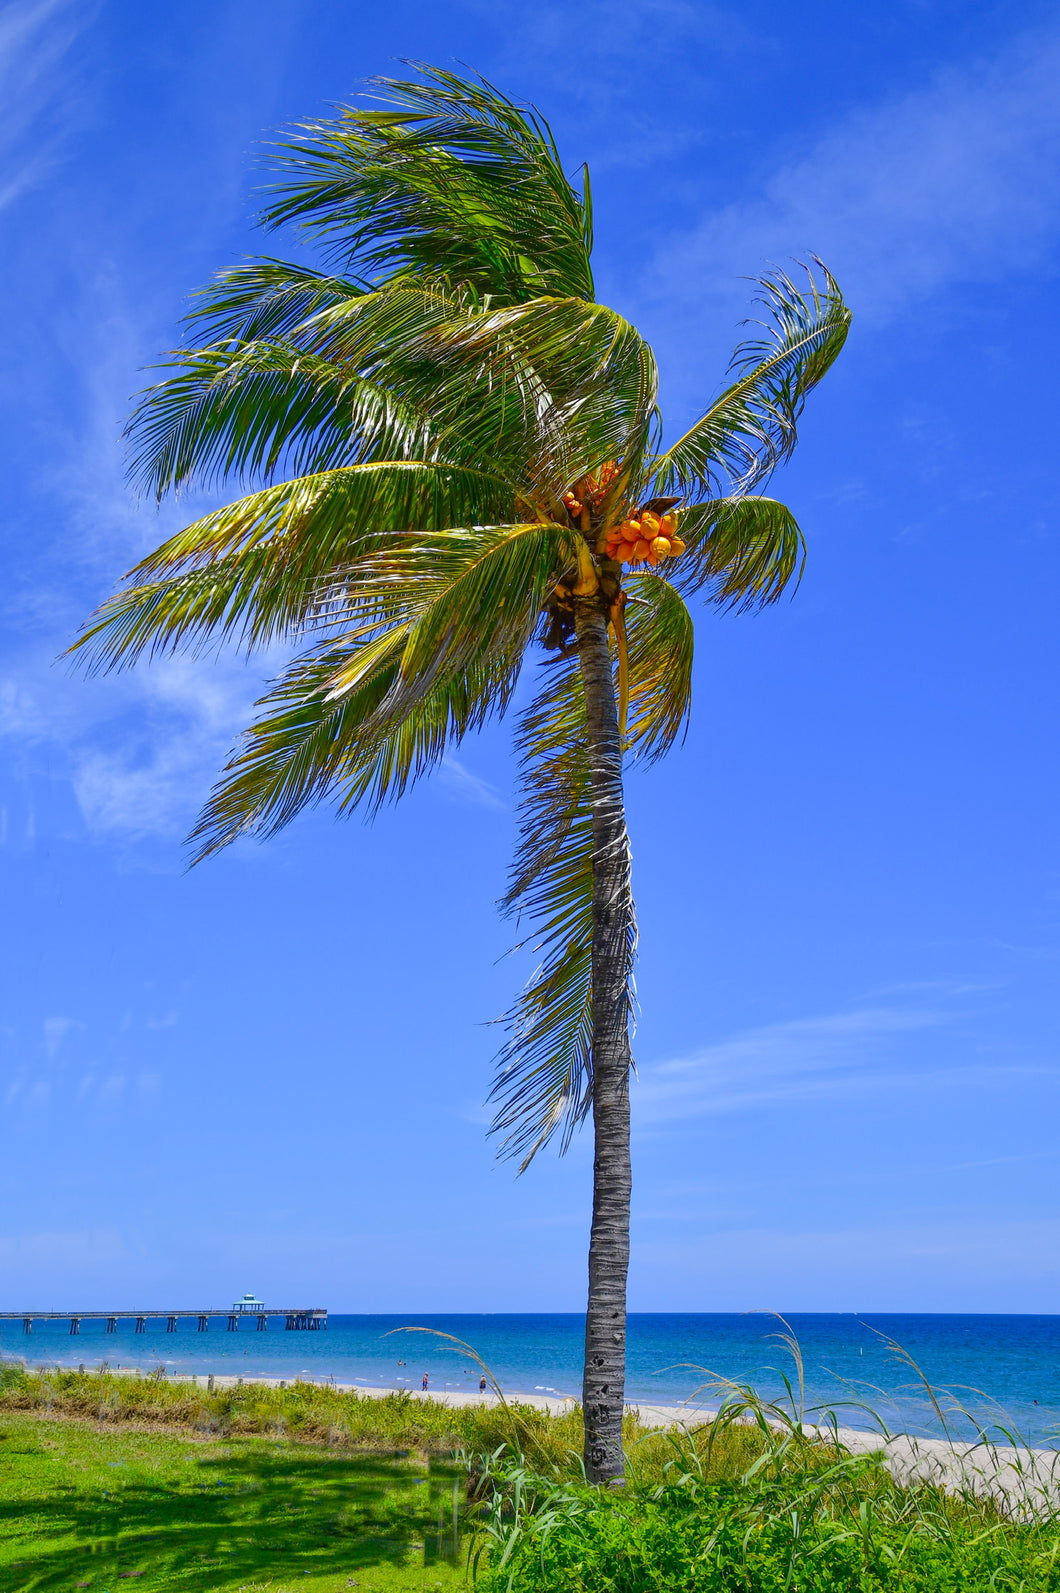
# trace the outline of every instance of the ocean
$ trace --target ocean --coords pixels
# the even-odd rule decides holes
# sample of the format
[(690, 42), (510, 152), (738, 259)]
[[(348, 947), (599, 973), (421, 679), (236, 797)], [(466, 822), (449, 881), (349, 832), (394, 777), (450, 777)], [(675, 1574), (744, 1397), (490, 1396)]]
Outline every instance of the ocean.
[[(127, 1318), (108, 1336), (103, 1321), (84, 1321), (78, 1338), (70, 1336), (68, 1322), (36, 1322), (30, 1338), (16, 1321), (0, 1323), (0, 1357), (37, 1365), (137, 1367), (141, 1369), (321, 1380), (418, 1389), (426, 1371), (433, 1391), (477, 1389), (480, 1369), (468, 1354), (436, 1334), (448, 1334), (474, 1348), (508, 1394), (579, 1395), (583, 1318), (577, 1314), (332, 1315), (324, 1332), (285, 1332), (282, 1318), (273, 1317), (266, 1333), (245, 1319), (237, 1333), (226, 1332), (224, 1319), (212, 1318), (208, 1333), (197, 1333), (195, 1319), (182, 1319), (176, 1332), (167, 1334), (164, 1320), (151, 1319), (141, 1336)], [(892, 1430), (938, 1435), (941, 1424), (915, 1368), (932, 1384), (954, 1436), (970, 1436), (975, 1429), (956, 1407), (964, 1407), (979, 1423), (1014, 1432), (1033, 1444), (1060, 1443), (1060, 1316), (909, 1314), (795, 1314), (786, 1319), (803, 1357), (807, 1420), (833, 1410), (842, 1425), (871, 1429), (875, 1411)], [(777, 1337), (787, 1330), (777, 1318), (764, 1314), (634, 1314), (629, 1317), (627, 1399), (671, 1406), (689, 1400), (716, 1409), (719, 1394), (708, 1386), (718, 1378), (753, 1387), (768, 1399), (788, 1400), (785, 1382), (798, 1383), (793, 1355)]]

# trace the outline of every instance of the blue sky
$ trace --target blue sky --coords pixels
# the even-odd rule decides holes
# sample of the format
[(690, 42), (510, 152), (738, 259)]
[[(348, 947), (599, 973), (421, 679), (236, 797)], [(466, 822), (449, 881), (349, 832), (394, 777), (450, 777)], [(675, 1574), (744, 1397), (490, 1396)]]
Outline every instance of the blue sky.
[(217, 269), (260, 247), (252, 228), (260, 148), (285, 123), (318, 113), (401, 56), (471, 64), (550, 117), (571, 170), (587, 159), (595, 176), (598, 289), (656, 343), (669, 421), (685, 422), (718, 386), (757, 270), (814, 250), (839, 276), (857, 317), (848, 350), (808, 408), (799, 455), (774, 484), (805, 526), (811, 559), (796, 599), (754, 619), (700, 615), (694, 721), (685, 747), (629, 785), (641, 936), (632, 1308), (1060, 1311), (1057, 758), (1056, 264), (1060, 247), (1060, 8), (937, 0), (877, 4), (565, 0), (565, 4), (176, 0), (166, 7), (39, 0), (0, 9), (0, 267), (5, 284), (3, 565), (0, 691), (4, 997), (0, 1020), (0, 1291), (8, 1308), (221, 1302), (244, 1290), (351, 1310), (572, 1310), (583, 1304), (589, 1142), (515, 1180), (484, 1136), (495, 1018), (527, 972), (494, 910), (514, 837), (507, 727), (465, 745), (441, 775), (369, 827), (310, 813), (268, 846), (244, 845), (186, 874), (181, 841), (269, 666), (184, 659), (86, 684), (53, 659), (128, 564), (208, 500), (152, 508), (125, 488), (118, 433), (140, 370), (173, 341), (187, 295)]

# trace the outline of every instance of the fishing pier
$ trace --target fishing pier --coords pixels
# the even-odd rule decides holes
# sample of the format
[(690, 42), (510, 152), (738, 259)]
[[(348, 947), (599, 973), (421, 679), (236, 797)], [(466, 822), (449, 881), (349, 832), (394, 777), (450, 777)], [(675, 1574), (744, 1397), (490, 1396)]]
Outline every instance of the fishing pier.
[(242, 1321), (253, 1321), (256, 1331), (267, 1331), (270, 1317), (284, 1318), (285, 1331), (318, 1331), (327, 1327), (327, 1308), (272, 1308), (248, 1294), (230, 1307), (204, 1310), (34, 1311), (0, 1312), (0, 1322), (21, 1320), (24, 1334), (32, 1334), (34, 1322), (68, 1320), (70, 1336), (78, 1336), (84, 1321), (105, 1321), (107, 1334), (118, 1332), (118, 1321), (133, 1320), (136, 1334), (146, 1333), (147, 1320), (165, 1319), (167, 1333), (175, 1333), (181, 1319), (195, 1320), (200, 1333), (208, 1331), (211, 1321), (225, 1320), (228, 1332), (238, 1331)]

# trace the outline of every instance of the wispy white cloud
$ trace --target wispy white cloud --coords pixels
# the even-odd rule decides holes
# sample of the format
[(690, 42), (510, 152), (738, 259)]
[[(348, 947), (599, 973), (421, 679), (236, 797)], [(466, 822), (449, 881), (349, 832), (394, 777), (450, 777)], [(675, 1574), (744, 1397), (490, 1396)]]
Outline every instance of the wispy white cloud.
[(111, 732), (104, 747), (87, 740), (74, 744), (70, 751), (73, 787), (89, 829), (96, 833), (120, 831), (129, 836), (170, 835), (185, 829), (205, 797), (239, 729), (249, 717), (253, 684), (239, 663), (203, 662), (178, 656), (142, 673), (136, 682), (139, 698), (137, 731), (126, 739)]
[(744, 298), (747, 285), (736, 280), (770, 262), (819, 253), (836, 273), (860, 316), (882, 321), (936, 289), (964, 282), (995, 282), (1011, 273), (1038, 270), (1054, 253), (1060, 231), (1060, 36), (1056, 28), (1021, 38), (993, 60), (943, 71), (928, 87), (848, 116), (799, 157), (777, 166), (756, 195), (709, 213), (690, 236), (671, 236), (660, 253), (655, 276), (669, 298), (702, 300), (704, 291)]
[(39, 121), (62, 98), (67, 122), (71, 114), (69, 88), (59, 69), (63, 58), (95, 9), (94, 5), (75, 9), (69, 0), (18, 0), (0, 9), (0, 99), (5, 109), (0, 131), (0, 163), (6, 175), (0, 186), (0, 210), (38, 180), (53, 160), (61, 135), (61, 127), (52, 126), (42, 134)]
[(54, 1058), (58, 1053), (67, 1034), (72, 1030), (81, 1026), (78, 1021), (70, 1017), (56, 1016), (47, 1018), (43, 1022), (45, 1053), (50, 1058)]
[(1060, 947), (1021, 945), (1008, 942), (999, 939), (994, 941), (994, 945), (999, 949), (1009, 952), (1023, 959), (1033, 962), (1049, 962), (1060, 960)]
[(507, 805), (491, 784), (471, 771), (452, 754), (446, 754), (442, 761), (438, 776), (439, 783), (449, 794), (474, 804), (502, 811), (507, 811)]
[(857, 1311), (871, 1318), (874, 1310), (1054, 1310), (1060, 1267), (1056, 1259), (1060, 1221), (1051, 1217), (942, 1216), (920, 1213), (879, 1222), (841, 1222), (787, 1228), (780, 1225), (734, 1225), (709, 1232), (687, 1234), (657, 1227), (634, 1251), (641, 1284), (658, 1277), (671, 1284), (666, 1298), (681, 1301), (670, 1309), (759, 1309)]
[[(178, 657), (165, 660), (128, 684), (137, 693), (139, 726), (127, 740), (111, 732), (102, 747), (94, 735), (70, 743), (73, 788), (91, 833), (171, 836), (186, 829), (207, 795), (240, 729), (248, 723), (258, 680), (238, 660), (198, 660)], [(446, 754), (436, 776), (441, 789), (457, 800), (501, 812), (508, 808), (494, 787), (453, 755)]]
[(127, 1253), (127, 1248), (116, 1229), (94, 1229), (93, 1230), (60, 1232), (50, 1231), (12, 1235), (0, 1235), (0, 1257), (8, 1264), (30, 1259), (52, 1263), (60, 1267), (72, 1265), (79, 1267), (122, 1259)]
[[(254, 700), (262, 690), (262, 676), (275, 672), (276, 656), (247, 660), (229, 655), (199, 658), (177, 655), (121, 675), (87, 682), (38, 653), (17, 653), (0, 675), (0, 734), (17, 753), (16, 764), (32, 770), (37, 761), (64, 768), (88, 833), (98, 839), (178, 838), (189, 829), (243, 728), (252, 720)], [(494, 786), (449, 753), (434, 777), (441, 791), (454, 800), (504, 813), (508, 806)], [(35, 842), (34, 824), (11, 825), (0, 808), (0, 843), (21, 849)]]
[[(908, 1039), (954, 1022), (955, 1014), (942, 1010), (914, 1009), (892, 1006), (871, 1008), (795, 1020), (754, 1028), (707, 1047), (693, 1055), (646, 1066), (636, 1087), (638, 1120), (646, 1124), (686, 1117), (886, 1087), (900, 1080), (906, 1088), (914, 1078), (920, 1087), (956, 1080), (988, 1082), (998, 1077), (1002, 1067), (975, 1060), (943, 1067), (932, 1061), (927, 1067), (910, 1062), (905, 1046)], [(1006, 1077), (1022, 1070), (1017, 1063), (1003, 1067)]]
[[(199, 499), (170, 504), (156, 514), (137, 501), (125, 481), (119, 437), (135, 375), (156, 342), (154, 304), (134, 294), (108, 249), (101, 251), (90, 229), (66, 226), (61, 242), (73, 263), (76, 291), (47, 323), (54, 347), (79, 375), (69, 403), (56, 404), (49, 386), (55, 370), (37, 347), (20, 352), (19, 382), (30, 389), (29, 416), (47, 415), (49, 468), (24, 482), (24, 494), (5, 510), (11, 522), (9, 573), (0, 602), (5, 640), (0, 675), (0, 729), (19, 822), (0, 814), (0, 845), (33, 845), (37, 834), (34, 811), (41, 781), (68, 782), (62, 832), (76, 828), (77, 807), (91, 835), (121, 839), (158, 836), (173, 840), (187, 829), (247, 715), (262, 675), (272, 672), (269, 658), (250, 671), (241, 659), (176, 659), (90, 683), (54, 660), (95, 605), (137, 557), (204, 508)], [(8, 198), (39, 176), (77, 124), (92, 91), (83, 69), (92, 38), (73, 50), (99, 11), (95, 0), (17, 0), (0, 9), (0, 85), (5, 105), (0, 162), (14, 176)]]
[(949, 979), (924, 979), (892, 982), (875, 987), (869, 994), (874, 997), (900, 995), (955, 997), (970, 994), (978, 994), (997, 988), (996, 984)]
[[(51, 761), (59, 750), (88, 832), (94, 836), (175, 837), (188, 829), (239, 731), (248, 721), (261, 678), (240, 659), (205, 660), (183, 657), (161, 660), (130, 675), (87, 683), (39, 659), (27, 665), (24, 655), (12, 661), (0, 684), (0, 732), (19, 753), (20, 762), (32, 770), (36, 753)], [(26, 844), (25, 832), (11, 829), (10, 844)]]

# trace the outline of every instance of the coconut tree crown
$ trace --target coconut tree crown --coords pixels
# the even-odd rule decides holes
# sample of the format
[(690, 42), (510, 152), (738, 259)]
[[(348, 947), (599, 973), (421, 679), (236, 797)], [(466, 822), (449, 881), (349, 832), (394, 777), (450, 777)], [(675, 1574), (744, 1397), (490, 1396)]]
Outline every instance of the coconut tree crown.
[[(657, 759), (681, 736), (690, 705), (694, 629), (686, 598), (747, 611), (773, 602), (800, 576), (804, 542), (792, 513), (759, 490), (794, 447), (802, 403), (841, 350), (850, 318), (834, 280), (817, 261), (800, 282), (776, 271), (760, 282), (761, 322), (735, 352), (726, 384), (684, 436), (664, 444), (653, 351), (625, 318), (593, 298), (590, 180), (569, 181), (546, 122), (487, 83), (420, 66), (418, 81), (376, 80), (377, 104), (299, 127), (278, 149), (263, 226), (297, 230), (319, 254), (319, 268), (263, 257), (221, 273), (188, 318), (190, 345), (169, 355), (162, 379), (142, 395), (129, 429), (134, 477), (158, 498), (187, 486), (241, 483), (245, 494), (196, 520), (141, 561), (76, 642), (98, 670), (220, 638), (251, 649), (293, 642), (296, 654), (267, 692), (192, 833), (199, 859), (245, 834), (271, 835), (309, 804), (329, 797), (343, 813), (393, 800), (472, 731), (508, 709), (528, 659), (544, 661), (538, 690), (517, 720), (522, 782), (522, 834), (504, 907), (533, 920), (541, 965), (513, 1008), (494, 1092), (503, 1144), (525, 1164), (558, 1130), (564, 1145), (590, 1105), (592, 1085), (592, 841), (584, 686), (574, 648), (574, 611), (588, 597), (607, 613), (626, 757)], [(636, 934), (630, 909), (622, 935), (628, 976)]]

